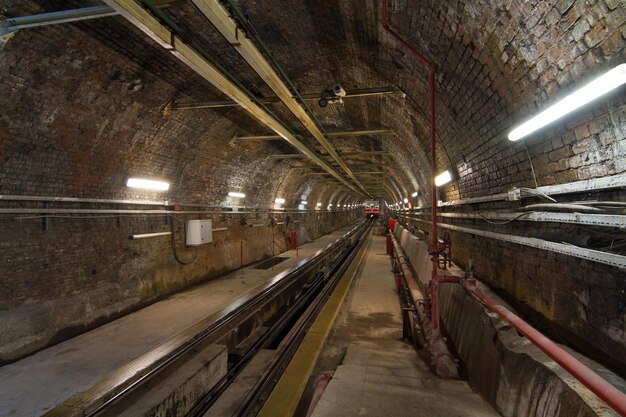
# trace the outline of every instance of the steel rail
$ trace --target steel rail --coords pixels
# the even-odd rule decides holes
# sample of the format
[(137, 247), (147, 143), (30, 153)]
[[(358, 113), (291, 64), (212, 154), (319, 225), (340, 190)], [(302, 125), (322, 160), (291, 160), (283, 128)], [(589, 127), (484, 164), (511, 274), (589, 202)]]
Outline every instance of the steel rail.
[(108, 407), (128, 394), (174, 363), (185, 354), (202, 343), (212, 343), (220, 339), (252, 315), (261, 306), (266, 304), (275, 296), (285, 290), (296, 281), (297, 277), (310, 271), (325, 261), (338, 248), (366, 225), (368, 221), (364, 221), (333, 242), (316, 252), (312, 257), (302, 260), (295, 266), (277, 275), (271, 280), (260, 286), (260, 290), (254, 294), (248, 293), (224, 308), (190, 326), (158, 347), (135, 359), (106, 376), (87, 389), (46, 413), (45, 417), (81, 417), (98, 415)]
[[(297, 360), (296, 356), (302, 343), (306, 341), (310, 328), (317, 325), (318, 316), (324, 312), (329, 306), (326, 301), (330, 301), (330, 310), (334, 309), (338, 312), (337, 300), (331, 301), (335, 296), (343, 299), (341, 292), (347, 292), (353, 280), (354, 275), (344, 284), (345, 275), (356, 270), (364, 258), (366, 249), (372, 235), (368, 232), (368, 237), (361, 240), (355, 248), (349, 255), (347, 260), (340, 265), (340, 269), (334, 276), (333, 282), (325, 288), (325, 294), (316, 300), (315, 305), (309, 308), (305, 314), (292, 329), (280, 346), (281, 354), (277, 356), (271, 365), (266, 371), (234, 415), (238, 417), (267, 415), (268, 410), (271, 417), (276, 417), (271, 411), (271, 406), (266, 410), (254, 410), (255, 398), (265, 398), (262, 405), (264, 409), (268, 401), (275, 401), (276, 397), (280, 399), (282, 413), (290, 416), (295, 406), (294, 399), (300, 400), (300, 396), (291, 391), (288, 399), (279, 392), (274, 393), (275, 388), (280, 390), (280, 381), (285, 371), (289, 372), (289, 368), (292, 364), (292, 360)], [(358, 264), (354, 265), (354, 259), (359, 255)], [(307, 359), (312, 359), (307, 353)], [(338, 296), (335, 290), (339, 290)]]
[(236, 377), (259, 350), (264, 348), (281, 334), (299, 314), (298, 319), (281, 342), (277, 350), (277, 354), (263, 374), (232, 416), (239, 416), (246, 415), (267, 389), (272, 387), (271, 377), (276, 375), (283, 363), (291, 358), (290, 351), (296, 348), (324, 303), (349, 265), (364, 241), (362, 238), (369, 228), (359, 236), (359, 240), (349, 248), (345, 250), (341, 256), (333, 262), (333, 266), (321, 277), (317, 279), (312, 287), (308, 289), (305, 295), (300, 297), (285, 315), (254, 344), (241, 361), (234, 365), (228, 375), (223, 378), (221, 385), (210, 393), (188, 413), (186, 417), (201, 417), (227, 388), (230, 383)]

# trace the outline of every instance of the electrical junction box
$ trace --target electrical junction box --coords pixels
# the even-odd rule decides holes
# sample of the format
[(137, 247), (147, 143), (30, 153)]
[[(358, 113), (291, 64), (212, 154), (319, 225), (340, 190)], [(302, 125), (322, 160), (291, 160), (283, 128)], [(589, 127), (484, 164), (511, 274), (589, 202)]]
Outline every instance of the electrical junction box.
[(211, 243), (213, 242), (212, 235), (212, 220), (190, 220), (186, 222), (186, 246), (199, 246), (203, 244)]
[(507, 200), (510, 201), (517, 201), (521, 200), (521, 190), (517, 188), (512, 188), (512, 189), (508, 191), (508, 195)]

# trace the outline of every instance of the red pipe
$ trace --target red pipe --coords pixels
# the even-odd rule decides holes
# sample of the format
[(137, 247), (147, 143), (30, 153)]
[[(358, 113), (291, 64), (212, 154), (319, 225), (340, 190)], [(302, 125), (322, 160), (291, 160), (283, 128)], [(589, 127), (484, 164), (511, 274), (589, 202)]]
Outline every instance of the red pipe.
[(574, 357), (513, 313), (498, 303), (478, 288), (473, 282), (473, 280), (467, 280), (463, 286), (488, 308), (496, 313), (508, 322), (517, 330), (525, 336), (536, 346), (540, 349), (616, 411), (622, 416), (626, 416), (626, 395), (590, 369)]
[(395, 237), (390, 234), (396, 256), (398, 256), (397, 261), (409, 291), (410, 296), (421, 323), (425, 338), (428, 341), (434, 364), (437, 375), (443, 378), (454, 379), (458, 379), (459, 375), (456, 361), (449, 351), (438, 329), (435, 329), (431, 321), (428, 320), (427, 316), (423, 310), (423, 297), (419, 289), (418, 283), (407, 263), (406, 259), (401, 256), (402, 252), (399, 243)]
[[(403, 38), (389, 26), (387, 11), (387, 0), (382, 0), (382, 24), (385, 30), (393, 37), (410, 51), (420, 62), (428, 68), (429, 72), (430, 119), (431, 172), (431, 199), (432, 209), (431, 246), (435, 251), (438, 243), (437, 236), (437, 191), (435, 183), (435, 179), (437, 170), (436, 159), (436, 120), (435, 97), (435, 77), (436, 67), (434, 63), (419, 52)], [(439, 326), (438, 301), (437, 262), (436, 255), (434, 255), (432, 268), (431, 303), (432, 306), (431, 311), (433, 327), (436, 330)]]
[[(626, 395), (591, 370), (575, 358), (510, 311), (498, 304), (474, 285), (470, 284), (466, 280), (465, 287), (485, 305), (506, 320), (533, 343), (609, 405), (622, 416), (626, 416)], [(437, 247), (437, 207), (436, 186), (434, 181), (436, 174), (436, 161), (435, 140), (436, 136), (435, 123), (435, 64), (416, 50), (397, 33), (391, 29), (388, 23), (387, 8), (387, 0), (382, 0), (382, 23), (385, 30), (409, 50), (421, 62), (429, 68), (431, 154), (432, 181), (431, 186), (432, 222), (431, 235), (433, 248)], [(438, 280), (436, 258), (433, 258), (431, 297), (432, 324), (433, 330), (437, 331), (439, 325), (438, 302)]]

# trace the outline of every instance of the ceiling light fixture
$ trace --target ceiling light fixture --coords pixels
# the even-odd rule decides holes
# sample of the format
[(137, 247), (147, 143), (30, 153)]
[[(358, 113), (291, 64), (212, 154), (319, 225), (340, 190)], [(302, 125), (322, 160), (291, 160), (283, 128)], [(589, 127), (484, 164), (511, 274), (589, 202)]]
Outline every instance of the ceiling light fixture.
[(413, 197), (413, 198), (418, 196), (419, 192), (418, 194), (418, 191), (416, 191), (412, 193), (411, 197)]
[(307, 201), (303, 200), (302, 200), (300, 204), (303, 205), (307, 205)]
[(509, 133), (508, 138), (511, 141), (517, 141), (543, 127), (605, 94), (620, 86), (626, 82), (626, 64), (621, 64), (585, 85), (514, 129)]
[(404, 198), (403, 202), (405, 203), (405, 204), (409, 202), (408, 198)]
[(228, 192), (228, 196), (230, 197), (239, 198), (245, 198), (246, 195), (244, 193), (238, 192)]
[(168, 182), (162, 181), (152, 180), (140, 178), (128, 178), (126, 184), (127, 187), (158, 191), (164, 191), (168, 190), (170, 185)]
[(276, 198), (275, 201), (275, 203), (280, 204), (284, 204), (286, 200), (283, 198)]
[(317, 207), (321, 207), (322, 205), (321, 201), (320, 203), (319, 201), (316, 205)]
[(451, 173), (447, 170), (435, 177), (435, 184), (437, 187), (446, 184), (452, 180)]

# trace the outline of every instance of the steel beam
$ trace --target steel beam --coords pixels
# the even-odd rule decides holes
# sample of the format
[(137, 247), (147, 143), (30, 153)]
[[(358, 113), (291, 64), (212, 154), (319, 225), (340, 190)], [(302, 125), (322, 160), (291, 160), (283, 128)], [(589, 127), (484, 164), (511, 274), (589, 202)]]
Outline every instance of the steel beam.
[[(38, 14), (27, 16), (8, 18), (0, 22), (0, 36), (22, 29), (32, 28), (60, 24), (71, 23), (75, 22), (118, 15), (119, 13), (109, 6), (93, 6), (76, 9), (72, 9)], [(180, 3), (184, 0), (155, 0), (155, 4), (162, 7), (166, 7), (174, 3)]]
[(0, 22), (0, 35), (4, 35), (22, 29), (60, 24), (69, 23), (91, 19), (117, 15), (117, 12), (107, 6), (95, 6), (91, 7), (39, 14), (28, 16), (9, 18)]
[[(478, 229), (438, 222), (438, 226), (443, 228), (507, 242), (554, 252), (587, 260), (617, 267), (621, 269), (626, 269), (626, 256), (580, 247), (573, 245), (553, 242), (535, 238), (499, 233)], [(399, 214), (399, 217), (403, 217), (408, 219), (426, 224), (431, 224), (431, 222), (411, 216), (403, 215)]]
[[(189, 110), (194, 109), (217, 108), (238, 106), (239, 104), (231, 100), (218, 100), (214, 101), (171, 103), (171, 110)], [(382, 87), (380, 88), (368, 88), (362, 89), (346, 90), (346, 96), (342, 97), (344, 99), (358, 97), (364, 97), (396, 94), (404, 97), (405, 95), (402, 91), (396, 88), (388, 87)], [(327, 97), (330, 93), (324, 92), (318, 93), (309, 93), (301, 94), (301, 98), (308, 100), (316, 100), (323, 97)], [(262, 99), (262, 103), (269, 104), (279, 102), (282, 100), (278, 97), (275, 96)]]
[(295, 97), (292, 92), (276, 71), (265, 58), (246, 34), (242, 32), (237, 22), (231, 18), (229, 11), (217, 0), (191, 0), (196, 6), (212, 24), (226, 39), (241, 56), (275, 93), (326, 151), (333, 160), (337, 162), (346, 175), (354, 181), (360, 189), (367, 193), (355, 175), (339, 155), (329, 139), (318, 124)]
[(267, 156), (272, 159), (292, 159), (305, 158), (306, 156), (302, 154), (275, 154)]
[(105, 2), (143, 32), (212, 84), (237, 102), (254, 117), (312, 160), (323, 169), (332, 175), (347, 187), (358, 194), (368, 194), (354, 186), (325, 161), (303, 143), (286, 127), (278, 120), (253, 100), (246, 92), (242, 90), (218, 68), (208, 61), (193, 48), (166, 26), (161, 23), (149, 12), (132, 0), (104, 0)]
[[(378, 135), (395, 134), (394, 130), (386, 129), (374, 129), (370, 130), (359, 130), (349, 131), (327, 132), (328, 137), (348, 137), (357, 136)], [(283, 138), (278, 135), (256, 135), (254, 136), (243, 136), (235, 137), (231, 140), (236, 141), (252, 141), (275, 140), (279, 140)]]
[[(495, 220), (510, 221), (515, 220), (537, 222), (548, 222), (576, 224), (626, 229), (626, 215), (572, 213), (544, 212), (538, 211), (536, 212), (509, 213), (489, 212), (467, 213), (445, 213), (439, 212), (436, 216), (446, 218), (463, 218), (475, 220)], [(425, 216), (431, 214), (427, 212), (422, 213), (417, 213), (414, 215)]]
[[(626, 174), (619, 174), (617, 175), (604, 177), (566, 183), (539, 187), (533, 190), (540, 192), (547, 195), (559, 195), (571, 193), (581, 193), (609, 189), (621, 188), (626, 187)], [(456, 200), (439, 204), (439, 206), (452, 206), (497, 201), (503, 201), (508, 199), (508, 193), (500, 193), (487, 196)]]
[(370, 156), (383, 155), (387, 155), (391, 153), (388, 151), (380, 150), (376, 150), (378, 151), (356, 151), (340, 152), (341, 155), (345, 157), (348, 156)]
[[(389, 151), (358, 151), (354, 152), (340, 152), (340, 155), (344, 157), (358, 156), (381, 155), (389, 154)], [(275, 159), (284, 159), (301, 158), (305, 158), (306, 156), (302, 154), (274, 154), (269, 156), (270, 158)]]

